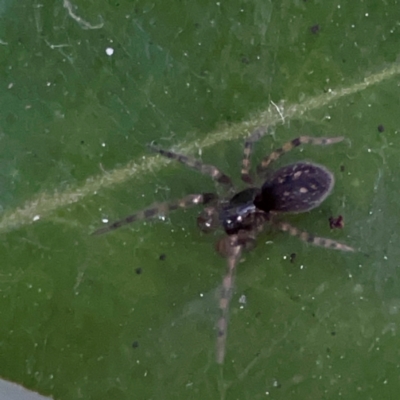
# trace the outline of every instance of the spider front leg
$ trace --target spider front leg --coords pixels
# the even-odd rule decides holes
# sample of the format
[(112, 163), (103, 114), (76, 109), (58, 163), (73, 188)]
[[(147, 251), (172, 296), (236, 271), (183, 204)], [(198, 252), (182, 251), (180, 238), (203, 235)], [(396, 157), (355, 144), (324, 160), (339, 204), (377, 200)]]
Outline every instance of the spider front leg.
[(186, 208), (201, 204), (207, 204), (217, 200), (217, 195), (213, 193), (203, 193), (201, 194), (193, 194), (186, 196), (181, 199), (169, 202), (157, 203), (134, 214), (128, 216), (109, 225), (99, 229), (92, 233), (92, 235), (100, 235), (116, 229), (120, 227), (137, 221), (155, 217), (158, 216), (164, 216), (169, 212), (181, 208)]
[(287, 232), (292, 236), (298, 237), (300, 239), (305, 242), (318, 246), (332, 249), (337, 250), (354, 252), (355, 249), (347, 245), (328, 238), (326, 238), (315, 236), (305, 231), (299, 229), (295, 227), (288, 223), (282, 222), (272, 222), (276, 227), (282, 231)]
[(337, 143), (343, 141), (344, 137), (321, 138), (306, 136), (301, 136), (286, 143), (281, 147), (272, 152), (269, 156), (265, 157), (257, 167), (257, 175), (263, 174), (268, 167), (272, 162), (277, 160), (282, 155), (303, 144), (322, 145), (328, 145)]
[(225, 255), (227, 258), (227, 272), (223, 280), (220, 295), (219, 306), (221, 314), (217, 324), (217, 337), (216, 360), (218, 364), (223, 364), (225, 356), (229, 310), (230, 301), (232, 296), (234, 284), (235, 270), (242, 252), (242, 245), (238, 243), (238, 235), (231, 235), (225, 237), (219, 241), (217, 245), (221, 254)]
[(253, 229), (249, 231), (245, 230), (241, 230), (236, 234), (226, 236), (217, 242), (217, 250), (221, 255), (227, 259), (227, 272), (223, 280), (220, 295), (219, 306), (221, 314), (217, 324), (217, 333), (216, 360), (218, 364), (223, 364), (225, 356), (229, 315), (229, 309), (234, 287), (234, 280), (236, 267), (243, 250), (249, 250), (253, 248), (255, 243), (256, 237), (263, 229), (265, 223), (268, 219), (267, 215), (263, 213), (254, 214)]

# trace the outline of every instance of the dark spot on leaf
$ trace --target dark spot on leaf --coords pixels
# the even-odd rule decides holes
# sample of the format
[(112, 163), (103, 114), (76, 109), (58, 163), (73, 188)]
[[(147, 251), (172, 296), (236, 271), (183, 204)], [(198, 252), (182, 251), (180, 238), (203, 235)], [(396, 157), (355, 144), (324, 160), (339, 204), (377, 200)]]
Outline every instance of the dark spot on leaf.
[(313, 25), (310, 29), (310, 30), (312, 34), (316, 34), (319, 33), (320, 29), (320, 25), (318, 24)]
[(331, 229), (342, 229), (344, 226), (344, 220), (342, 215), (337, 216), (339, 217), (329, 217), (329, 224)]

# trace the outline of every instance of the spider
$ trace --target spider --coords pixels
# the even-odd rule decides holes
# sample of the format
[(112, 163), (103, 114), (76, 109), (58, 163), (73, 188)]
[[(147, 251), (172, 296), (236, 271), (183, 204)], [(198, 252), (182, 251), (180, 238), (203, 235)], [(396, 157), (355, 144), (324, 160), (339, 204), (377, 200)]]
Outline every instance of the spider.
[(265, 157), (257, 167), (256, 179), (263, 182), (261, 186), (256, 186), (251, 172), (250, 157), (255, 143), (266, 134), (267, 129), (259, 128), (245, 140), (241, 174), (241, 179), (246, 185), (245, 189), (237, 191), (230, 177), (217, 168), (190, 157), (150, 145), (152, 150), (170, 159), (176, 160), (183, 164), (211, 177), (219, 187), (223, 189), (224, 196), (207, 192), (188, 195), (176, 201), (158, 203), (97, 230), (92, 235), (98, 235), (111, 231), (129, 223), (162, 215), (174, 210), (201, 204), (205, 207), (196, 220), (201, 231), (210, 232), (221, 226), (226, 233), (216, 244), (217, 251), (227, 259), (227, 271), (222, 283), (219, 303), (220, 315), (217, 325), (217, 339), (216, 360), (219, 365), (224, 363), (228, 323), (228, 313), (234, 285), (234, 271), (243, 251), (253, 249), (257, 237), (267, 223), (308, 243), (328, 248), (345, 251), (354, 251), (353, 248), (333, 240), (312, 235), (276, 218), (281, 213), (300, 213), (309, 211), (320, 205), (332, 191), (334, 184), (334, 176), (327, 168), (316, 163), (301, 161), (282, 167), (271, 173), (269, 171), (269, 165), (285, 153), (303, 144), (320, 145), (328, 145), (340, 142), (345, 138), (341, 137), (324, 138), (320, 137), (300, 136), (288, 142)]

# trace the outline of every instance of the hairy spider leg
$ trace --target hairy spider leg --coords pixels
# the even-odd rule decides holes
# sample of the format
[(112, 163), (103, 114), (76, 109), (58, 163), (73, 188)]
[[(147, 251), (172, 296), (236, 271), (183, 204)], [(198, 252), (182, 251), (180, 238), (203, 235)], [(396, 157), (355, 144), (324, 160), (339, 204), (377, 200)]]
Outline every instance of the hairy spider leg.
[(223, 237), (217, 244), (217, 251), (223, 256), (227, 258), (227, 273), (223, 279), (219, 301), (220, 317), (217, 324), (217, 333), (216, 360), (219, 365), (224, 363), (229, 315), (229, 309), (234, 287), (235, 270), (243, 250), (248, 250), (253, 247), (257, 235), (261, 233), (266, 223), (269, 219), (266, 213), (259, 213), (254, 216), (254, 229), (249, 231), (242, 230), (235, 234)]
[(246, 140), (244, 146), (242, 163), (241, 176), (242, 181), (248, 184), (253, 184), (253, 180), (250, 174), (251, 163), (250, 158), (252, 153), (253, 147), (255, 142), (259, 141), (267, 132), (267, 128), (263, 127), (260, 127), (253, 132)]
[(331, 249), (345, 251), (350, 251), (354, 253), (355, 249), (342, 243), (336, 241), (331, 239), (315, 236), (305, 231), (299, 229), (286, 222), (273, 222), (274, 225), (282, 231), (287, 232), (292, 236), (297, 237), (303, 241), (314, 245)]
[(169, 202), (157, 203), (134, 214), (128, 216), (109, 225), (99, 229), (92, 233), (92, 235), (100, 235), (116, 229), (122, 226), (138, 221), (158, 216), (165, 215), (169, 212), (181, 208), (186, 208), (201, 204), (207, 204), (218, 199), (217, 195), (213, 193), (203, 193), (201, 194), (192, 194), (177, 200)]
[(239, 244), (237, 235), (231, 235), (222, 239), (224, 245), (229, 251), (227, 258), (227, 272), (223, 280), (221, 290), (219, 302), (219, 306), (221, 314), (217, 324), (217, 335), (216, 360), (218, 364), (223, 364), (225, 356), (228, 322), (230, 301), (232, 296), (234, 284), (235, 272), (236, 266), (240, 258), (242, 252), (243, 246)]
[(328, 138), (322, 137), (320, 138), (316, 137), (304, 136), (300, 136), (286, 143), (280, 148), (279, 148), (274, 151), (269, 155), (265, 157), (257, 167), (257, 176), (263, 173), (273, 161), (275, 161), (281, 156), (286, 153), (303, 144), (320, 145), (329, 145), (337, 143), (342, 141), (345, 137), (336, 137)]
[(149, 145), (149, 148), (154, 151), (167, 158), (179, 161), (179, 162), (200, 172), (205, 175), (209, 176), (216, 182), (227, 189), (230, 192), (234, 193), (235, 190), (231, 178), (225, 174), (216, 167), (212, 165), (202, 163), (200, 160), (180, 154), (167, 150), (161, 149), (153, 145)]

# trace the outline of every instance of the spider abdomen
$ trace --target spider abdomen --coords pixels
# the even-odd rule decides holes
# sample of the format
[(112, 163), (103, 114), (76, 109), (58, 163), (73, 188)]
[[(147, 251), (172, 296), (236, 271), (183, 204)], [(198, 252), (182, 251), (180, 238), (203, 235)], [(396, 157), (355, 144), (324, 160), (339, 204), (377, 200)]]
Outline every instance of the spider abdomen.
[(303, 162), (298, 162), (293, 164), (280, 168), (269, 177), (262, 186), (261, 193), (255, 200), (255, 206), (267, 213), (271, 211), (299, 213), (308, 211), (320, 205), (332, 191), (334, 184), (334, 176), (328, 169), (321, 165), (313, 163)]

